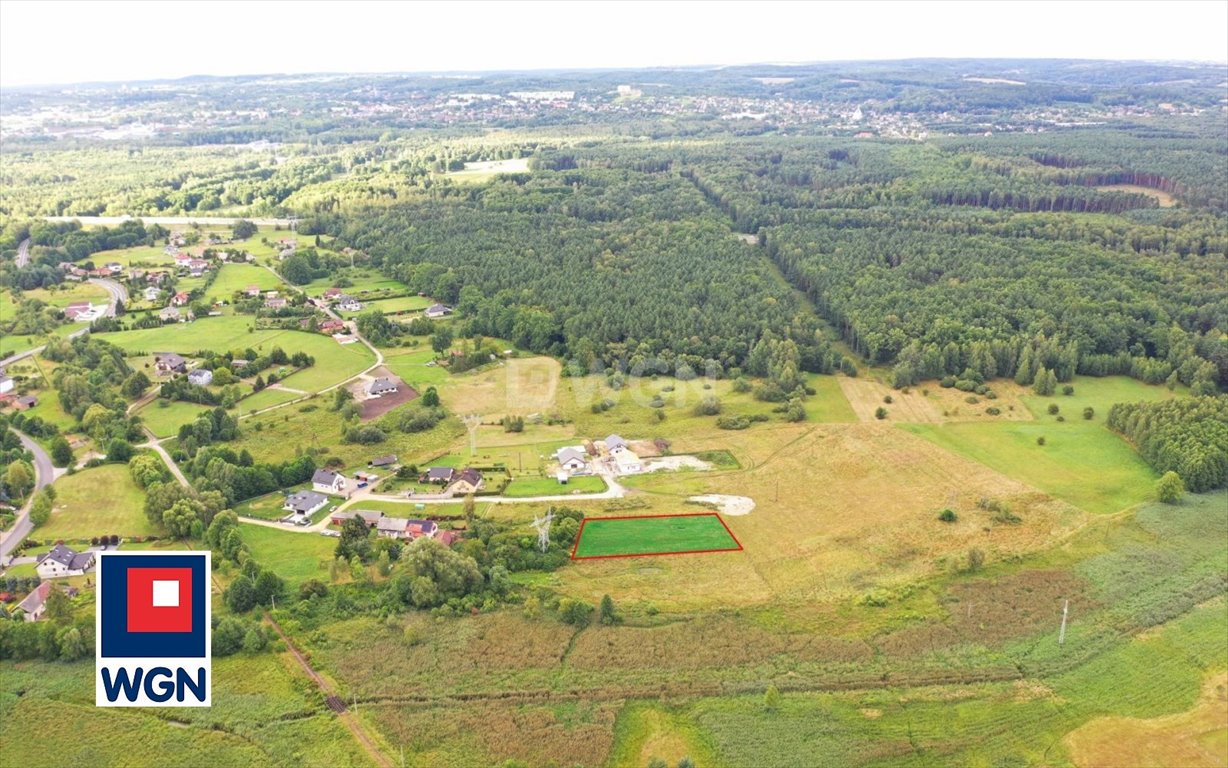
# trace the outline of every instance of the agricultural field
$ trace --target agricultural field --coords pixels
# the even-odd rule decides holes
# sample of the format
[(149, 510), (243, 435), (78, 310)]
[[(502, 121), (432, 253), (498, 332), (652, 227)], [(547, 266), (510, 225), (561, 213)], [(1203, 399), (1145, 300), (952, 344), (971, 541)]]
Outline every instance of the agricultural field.
[(586, 518), (580, 530), (573, 558), (578, 559), (738, 551), (742, 548), (716, 513), (698, 513), (689, 515), (594, 518)]
[[(77, 302), (88, 301), (94, 304), (106, 304), (109, 299), (109, 293), (102, 286), (87, 282), (65, 283), (50, 289), (34, 289), (23, 292), (23, 298), (28, 299), (35, 299), (57, 308), (63, 308)], [(82, 323), (77, 325), (82, 328)]]
[(161, 532), (150, 523), (143, 510), (144, 494), (132, 479), (125, 465), (111, 464), (84, 470), (63, 478), (56, 483), (57, 497), (48, 523), (36, 530), (35, 536), (47, 540), (71, 540), (88, 539), (93, 536), (117, 534), (122, 537), (155, 535)]

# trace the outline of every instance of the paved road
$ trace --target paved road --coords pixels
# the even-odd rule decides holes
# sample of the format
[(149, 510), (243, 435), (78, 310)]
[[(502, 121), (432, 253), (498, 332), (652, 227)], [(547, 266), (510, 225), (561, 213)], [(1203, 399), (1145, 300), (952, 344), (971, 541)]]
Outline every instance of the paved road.
[[(43, 448), (27, 435), (14, 429), (25, 448), (33, 453), (36, 476), (35, 491), (40, 490), (52, 482), (65, 471), (54, 467), (49, 456)], [(33, 530), (33, 526), (28, 518), (33, 498), (32, 493), (30, 500), (22, 507), (12, 527), (6, 532), (0, 535), (0, 561), (4, 561)]]
[(163, 447), (160, 440), (147, 428), (143, 428), (149, 438), (148, 442), (137, 446), (143, 448), (151, 448), (159, 454), (168, 468), (180, 484), (185, 487), (190, 487), (190, 483), (170, 455)]
[(26, 266), (29, 262), (29, 256), (30, 238), (25, 238), (19, 245), (15, 258), (15, 263), (18, 268)]
[(110, 295), (108, 309), (106, 313), (107, 316), (115, 316), (117, 304), (117, 301), (122, 301), (126, 306), (129, 302), (129, 296), (127, 288), (120, 283), (111, 279), (101, 278), (90, 278), (89, 282), (102, 287), (107, 290)]

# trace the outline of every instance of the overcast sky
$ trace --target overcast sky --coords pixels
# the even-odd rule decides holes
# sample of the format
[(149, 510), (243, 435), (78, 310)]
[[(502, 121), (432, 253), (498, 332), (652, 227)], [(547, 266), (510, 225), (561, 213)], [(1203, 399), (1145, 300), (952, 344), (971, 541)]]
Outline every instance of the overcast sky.
[(0, 84), (13, 85), (176, 78), (189, 75), (337, 72), (484, 71), (504, 69), (604, 68), (927, 57), (1048, 57), (1228, 61), (1228, 3), (1223, 0), (1139, 2), (1039, 2), (734, 2), (403, 2), (97, 2), (0, 0)]

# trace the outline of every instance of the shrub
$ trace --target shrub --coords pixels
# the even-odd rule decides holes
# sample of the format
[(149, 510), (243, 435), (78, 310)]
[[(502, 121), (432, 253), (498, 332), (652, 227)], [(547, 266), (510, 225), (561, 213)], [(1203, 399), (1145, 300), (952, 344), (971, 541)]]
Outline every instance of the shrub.
[(698, 416), (707, 416), (716, 415), (721, 412), (721, 405), (718, 399), (714, 396), (709, 395), (702, 398), (697, 404), (694, 409), (694, 414)]
[(1072, 396), (1075, 391), (1074, 387), (1071, 385), (1065, 385), (1062, 389), (1062, 394), (1066, 396)]
[(1083, 419), (1088, 420), (1093, 420), (1095, 413), (1093, 407), (1087, 406), (1082, 410)]
[(888, 395), (884, 396), (883, 401), (886, 404), (891, 404), (893, 403), (893, 399), (891, 395)]
[(875, 414), (875, 418), (879, 420), (883, 420), (887, 418), (888, 414), (887, 409), (881, 406), (876, 409)]
[(1055, 415), (1059, 413), (1060, 407), (1056, 403), (1052, 403), (1047, 406), (1047, 411), (1049, 415)]
[(1168, 471), (1157, 482), (1156, 486), (1157, 496), (1161, 502), (1169, 504), (1175, 504), (1179, 502), (1185, 491), (1185, 486), (1183, 481), (1179, 474), (1173, 471)]
[(990, 406), (985, 410), (985, 414), (995, 416), (1001, 414), (1001, 409), (995, 406)]
[(1038, 446), (1044, 446), (1046, 443), (1046, 438), (1043, 436), (1038, 436), (1036, 442)]
[(945, 523), (952, 523), (957, 521), (958, 517), (954, 510), (945, 507), (938, 516), (939, 520)]

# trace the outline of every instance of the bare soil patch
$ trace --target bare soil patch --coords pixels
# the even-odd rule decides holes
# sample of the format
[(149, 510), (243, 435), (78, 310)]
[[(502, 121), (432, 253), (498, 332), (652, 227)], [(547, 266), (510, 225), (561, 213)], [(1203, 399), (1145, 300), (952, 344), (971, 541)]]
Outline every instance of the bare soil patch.
[(688, 501), (700, 504), (716, 506), (722, 514), (733, 516), (740, 516), (749, 514), (755, 507), (755, 501), (749, 497), (720, 494), (708, 494), (689, 497)]
[(1162, 208), (1172, 207), (1176, 205), (1177, 200), (1171, 194), (1154, 188), (1137, 185), (1121, 184), (1116, 185), (1106, 185), (1094, 187), (1098, 190), (1103, 191), (1116, 191), (1146, 195), (1155, 199)]
[(369, 421), (375, 419), (387, 413), (397, 407), (415, 399), (420, 396), (416, 390), (386, 368), (381, 367), (370, 374), (375, 378), (387, 377), (393, 379), (399, 383), (397, 392), (386, 394), (377, 398), (365, 398), (365, 390), (368, 380), (362, 378), (350, 386), (351, 390), (361, 405), (361, 421)]

